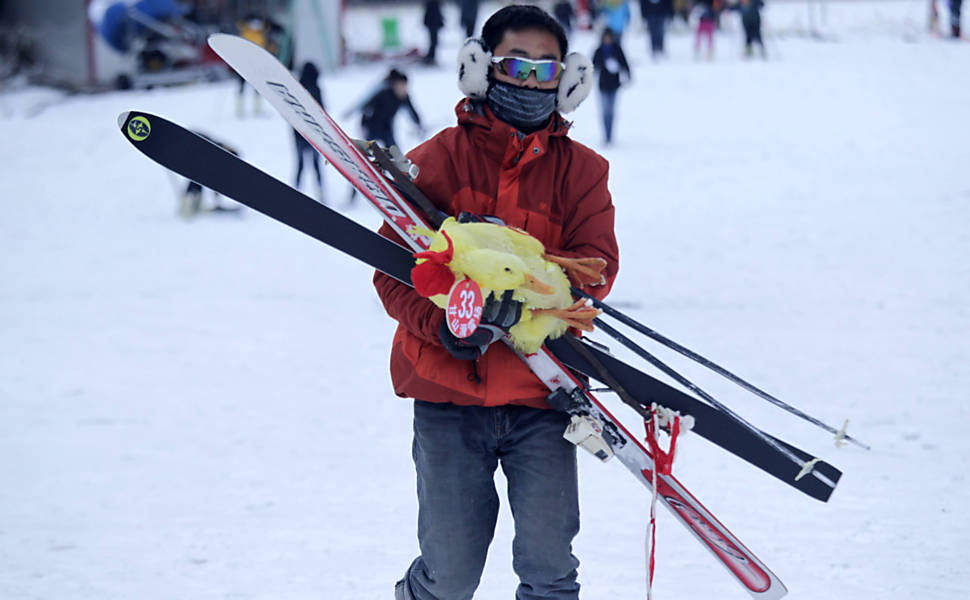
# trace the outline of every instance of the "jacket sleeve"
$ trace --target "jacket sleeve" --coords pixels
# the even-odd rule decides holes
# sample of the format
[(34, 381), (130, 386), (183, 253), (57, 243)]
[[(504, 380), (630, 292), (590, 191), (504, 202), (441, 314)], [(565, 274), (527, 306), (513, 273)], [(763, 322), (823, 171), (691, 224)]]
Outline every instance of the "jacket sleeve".
[(570, 207), (565, 213), (561, 245), (559, 249), (548, 249), (551, 253), (569, 258), (588, 257), (597, 257), (605, 259), (607, 264), (604, 273), (606, 284), (599, 286), (587, 287), (584, 291), (600, 299), (605, 298), (612, 286), (619, 268), (619, 253), (614, 228), (615, 211), (607, 185), (608, 177), (608, 163), (600, 157), (595, 158), (601, 164), (589, 170), (600, 173), (591, 179), (583, 178), (583, 183), (576, 192), (572, 192)]
[[(411, 287), (378, 271), (374, 274), (373, 283), (388, 315), (397, 321), (408, 331), (424, 341), (439, 344), (438, 330), (444, 318), (444, 311), (425, 298), (421, 296)], [(385, 237), (402, 245), (407, 245), (385, 222), (378, 231)]]
[(630, 69), (629, 64), (621, 47), (617, 46), (618, 55), (618, 59), (621, 65), (621, 68), (625, 71), (628, 78), (632, 78), (631, 70)]
[(410, 96), (407, 96), (404, 101), (405, 106), (408, 110), (413, 121), (417, 126), (421, 127), (422, 125), (420, 117), (412, 103)]

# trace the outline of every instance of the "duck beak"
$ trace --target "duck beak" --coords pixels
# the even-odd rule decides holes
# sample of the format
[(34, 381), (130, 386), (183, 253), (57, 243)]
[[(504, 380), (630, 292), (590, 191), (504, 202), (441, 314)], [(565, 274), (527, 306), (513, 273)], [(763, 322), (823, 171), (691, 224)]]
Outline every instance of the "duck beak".
[(539, 280), (531, 274), (527, 274), (523, 287), (539, 294), (546, 295), (551, 295), (555, 293), (555, 288)]

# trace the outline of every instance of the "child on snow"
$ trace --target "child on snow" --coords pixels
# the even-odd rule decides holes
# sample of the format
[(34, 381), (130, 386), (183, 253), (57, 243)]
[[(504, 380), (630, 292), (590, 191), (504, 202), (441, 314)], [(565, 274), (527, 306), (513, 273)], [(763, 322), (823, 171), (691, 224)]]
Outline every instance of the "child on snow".
[(592, 61), (595, 71), (598, 75), (599, 81), (601, 115), (604, 127), (604, 138), (607, 145), (611, 144), (617, 92), (622, 83), (621, 78), (625, 76), (628, 81), (630, 77), (630, 68), (616, 35), (608, 28), (603, 31), (600, 46), (595, 50)]

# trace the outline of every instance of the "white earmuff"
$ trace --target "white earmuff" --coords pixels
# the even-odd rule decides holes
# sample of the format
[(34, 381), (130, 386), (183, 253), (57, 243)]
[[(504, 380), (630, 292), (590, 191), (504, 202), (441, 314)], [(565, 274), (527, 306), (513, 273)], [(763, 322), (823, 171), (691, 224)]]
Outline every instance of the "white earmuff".
[(468, 38), (459, 51), (457, 60), (458, 74), (458, 87), (464, 95), (474, 100), (485, 100), (489, 85), (488, 75), (491, 62), (491, 53), (486, 50), (483, 40), (479, 38)]
[(558, 86), (557, 105), (559, 112), (566, 113), (574, 111), (589, 94), (593, 86), (593, 65), (587, 57), (577, 52), (573, 52), (567, 55), (564, 61), (565, 67)]

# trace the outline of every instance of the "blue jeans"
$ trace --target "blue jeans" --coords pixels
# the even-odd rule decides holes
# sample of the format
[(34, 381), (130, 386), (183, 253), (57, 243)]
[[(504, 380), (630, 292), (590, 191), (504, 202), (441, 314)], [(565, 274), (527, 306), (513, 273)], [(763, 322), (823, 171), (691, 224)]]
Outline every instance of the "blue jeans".
[(601, 106), (601, 112), (604, 128), (605, 141), (609, 144), (612, 140), (613, 128), (617, 90), (610, 91), (600, 90)]
[(499, 462), (508, 481), (508, 498), (514, 521), (513, 568), (520, 580), (515, 600), (574, 600), (578, 599), (577, 561), (570, 546), (579, 529), (576, 447), (561, 437), (569, 419), (564, 413), (518, 406), (470, 407), (415, 401), (413, 455), (416, 468), (419, 506), (418, 539), (421, 553), (395, 588), (397, 600), (471, 600), (480, 580), (500, 505), (493, 477)]
[(648, 29), (651, 53), (655, 57), (664, 53), (664, 38), (667, 16), (665, 15), (655, 15), (651, 14), (645, 18)]

